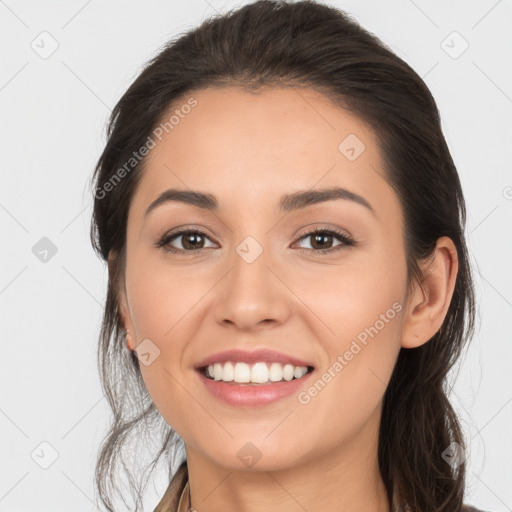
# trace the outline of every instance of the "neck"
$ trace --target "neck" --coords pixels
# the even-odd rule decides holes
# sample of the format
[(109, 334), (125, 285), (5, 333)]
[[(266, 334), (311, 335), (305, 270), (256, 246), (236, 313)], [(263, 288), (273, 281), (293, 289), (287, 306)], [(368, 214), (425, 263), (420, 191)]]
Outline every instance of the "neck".
[(240, 512), (282, 512), (282, 510), (322, 510), (322, 512), (359, 512), (363, 510), (370, 512), (390, 512), (391, 508), (384, 483), (381, 477), (378, 466), (378, 422), (369, 422), (353, 438), (334, 450), (297, 462), (292, 466), (277, 470), (257, 471), (257, 464), (253, 469), (244, 471), (220, 466), (194, 449), (187, 446), (187, 460), (191, 501), (191, 506), (199, 512), (211, 512), (219, 510), (236, 510)]

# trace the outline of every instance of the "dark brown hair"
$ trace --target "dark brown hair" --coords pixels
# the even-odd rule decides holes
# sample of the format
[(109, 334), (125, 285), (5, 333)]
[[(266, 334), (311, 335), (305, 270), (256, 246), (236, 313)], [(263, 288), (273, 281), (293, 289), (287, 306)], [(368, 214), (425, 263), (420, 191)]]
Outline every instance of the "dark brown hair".
[[(440, 118), (434, 98), (418, 74), (379, 40), (342, 11), (311, 1), (289, 2), (261, 0), (207, 20), (198, 27), (173, 39), (145, 68), (114, 108), (108, 128), (108, 140), (94, 172), (94, 210), (90, 236), (95, 250), (105, 261), (110, 253), (117, 257), (111, 270), (98, 353), (98, 359), (103, 388), (113, 412), (113, 422), (99, 453), (96, 470), (96, 487), (107, 510), (113, 511), (112, 493), (117, 492), (116, 468), (122, 465), (139, 508), (142, 488), (122, 457), (131, 436), (139, 438), (152, 427), (151, 439), (159, 444), (152, 466), (164, 455), (171, 480), (183, 452), (182, 440), (162, 419), (145, 389), (136, 355), (126, 350), (118, 310), (118, 291), (123, 284), (128, 209), (144, 167), (143, 158), (113, 184), (112, 178), (145, 142), (170, 108), (195, 90), (232, 84), (253, 92), (264, 86), (312, 88), (325, 94), (331, 101), (365, 120), (376, 132), (386, 179), (399, 197), (405, 220), (404, 234), (409, 287), (423, 279), (418, 263), (432, 255), (438, 238), (447, 235), (456, 245), (459, 267), (454, 292), (444, 323), (428, 343), (414, 349), (402, 349), (384, 397), (378, 452), (379, 467), (391, 501), (414, 512), (461, 512), (464, 491), (465, 464), (449, 465), (441, 455), (452, 442), (465, 447), (460, 424), (447, 396), (447, 376), (474, 331), (475, 303), (472, 276), (464, 235), (466, 211), (460, 180), (441, 129)], [(176, 499), (186, 480), (186, 464), (182, 466), (172, 492)]]

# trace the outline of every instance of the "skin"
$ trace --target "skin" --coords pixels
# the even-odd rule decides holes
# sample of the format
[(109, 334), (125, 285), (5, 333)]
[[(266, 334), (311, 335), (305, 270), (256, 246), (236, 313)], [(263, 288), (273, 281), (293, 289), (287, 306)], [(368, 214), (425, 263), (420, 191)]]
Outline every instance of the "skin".
[[(268, 88), (256, 95), (233, 86), (194, 91), (198, 104), (149, 152), (143, 176), (130, 205), (127, 229), (127, 262), (120, 306), (122, 320), (132, 349), (148, 337), (161, 353), (149, 366), (140, 365), (145, 385), (161, 414), (186, 442), (192, 506), (200, 512), (231, 510), (247, 512), (302, 511), (391, 511), (377, 461), (378, 434), (383, 396), (401, 347), (414, 348), (427, 342), (440, 328), (451, 300), (458, 268), (456, 250), (450, 238), (439, 238), (433, 260), (421, 263), (425, 271), (424, 292), (417, 284), (408, 299), (402, 210), (397, 196), (386, 181), (375, 135), (365, 122), (329, 102), (323, 95), (310, 89)], [(403, 307), (308, 404), (299, 403), (296, 394), (262, 408), (237, 408), (217, 400), (207, 391), (193, 367), (206, 356), (233, 347), (248, 349), (271, 348), (311, 362), (315, 369), (315, 382), (342, 355), (365, 328), (373, 325), (396, 302)], [(366, 198), (376, 214), (354, 201), (335, 199), (284, 214), (277, 209), (281, 194), (339, 185)], [(216, 213), (178, 202), (166, 202), (144, 217), (148, 205), (168, 187), (215, 194), (220, 206)], [(207, 237), (195, 242), (198, 250), (176, 255), (154, 246), (166, 232), (185, 225), (201, 230)], [(338, 228), (356, 240), (357, 246), (342, 246), (337, 238), (327, 239), (327, 246), (340, 248), (328, 254), (318, 253), (312, 237), (302, 237), (316, 228)], [(354, 134), (365, 144), (365, 150), (351, 162), (337, 148), (349, 134)], [(250, 265), (235, 250), (250, 235), (263, 247), (263, 253)], [(262, 457), (250, 468), (244, 465), (236, 453), (250, 441)], [(195, 240), (180, 235), (169, 244), (184, 251)]]

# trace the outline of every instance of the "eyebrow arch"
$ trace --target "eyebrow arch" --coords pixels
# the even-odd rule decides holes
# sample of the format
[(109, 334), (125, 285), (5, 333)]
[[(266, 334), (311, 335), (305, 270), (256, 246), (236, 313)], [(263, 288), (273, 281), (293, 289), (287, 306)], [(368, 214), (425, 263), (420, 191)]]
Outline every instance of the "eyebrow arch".
[(375, 212), (369, 202), (361, 196), (344, 188), (338, 187), (331, 187), (329, 188), (301, 191), (282, 196), (280, 200), (280, 211), (287, 212), (318, 203), (328, 201), (339, 199), (349, 200), (357, 203), (365, 207), (372, 212), (375, 217)]
[[(372, 212), (375, 217), (375, 212), (370, 204), (361, 196), (346, 189), (339, 187), (331, 187), (322, 189), (300, 191), (283, 195), (279, 201), (279, 210), (282, 212), (288, 212), (299, 209), (322, 202), (339, 199), (349, 200), (357, 203), (363, 206)], [(163, 204), (172, 201), (180, 202), (198, 207), (210, 211), (218, 211), (218, 201), (214, 195), (200, 192), (175, 189), (168, 189), (161, 194), (150, 204), (145, 213), (145, 217), (154, 209)]]

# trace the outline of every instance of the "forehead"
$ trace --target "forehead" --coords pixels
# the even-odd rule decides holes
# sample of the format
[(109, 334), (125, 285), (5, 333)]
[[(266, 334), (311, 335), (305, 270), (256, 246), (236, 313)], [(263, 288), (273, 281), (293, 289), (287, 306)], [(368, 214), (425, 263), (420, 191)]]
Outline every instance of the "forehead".
[(310, 89), (284, 88), (267, 88), (255, 94), (236, 87), (228, 86), (198, 90), (183, 96), (164, 114), (162, 123), (152, 134), (154, 145), (146, 158), (142, 179), (132, 202), (132, 208), (139, 210), (145, 207), (167, 188), (189, 189), (207, 192), (218, 197), (221, 205), (242, 196), (247, 205), (252, 201), (263, 207), (266, 202), (275, 202), (285, 193), (318, 187), (342, 186), (374, 202), (382, 203), (383, 195), (392, 200), (393, 192), (383, 177), (382, 166), (376, 137), (370, 126), (353, 114), (335, 105), (321, 93)]

